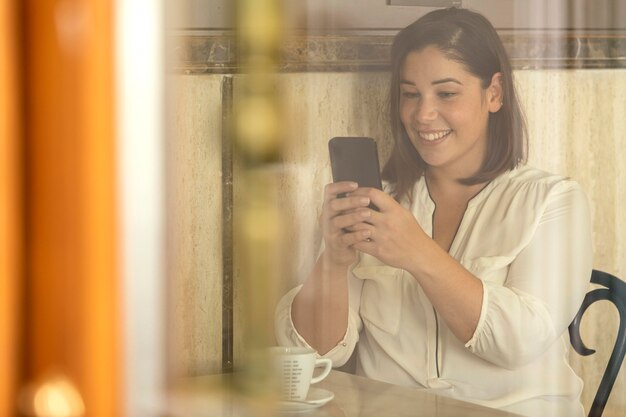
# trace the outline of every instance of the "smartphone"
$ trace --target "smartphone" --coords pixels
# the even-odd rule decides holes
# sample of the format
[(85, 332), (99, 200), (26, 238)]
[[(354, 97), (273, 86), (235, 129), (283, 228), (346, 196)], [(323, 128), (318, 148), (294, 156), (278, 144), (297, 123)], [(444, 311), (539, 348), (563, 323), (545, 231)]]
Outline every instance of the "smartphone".
[[(334, 137), (329, 142), (329, 150), (333, 180), (334, 182), (347, 181), (353, 181), (358, 183), (359, 187), (367, 187), (376, 188), (382, 190), (382, 186), (377, 148), (376, 142), (372, 138), (364, 137)], [(370, 205), (370, 208), (377, 209), (374, 205)]]

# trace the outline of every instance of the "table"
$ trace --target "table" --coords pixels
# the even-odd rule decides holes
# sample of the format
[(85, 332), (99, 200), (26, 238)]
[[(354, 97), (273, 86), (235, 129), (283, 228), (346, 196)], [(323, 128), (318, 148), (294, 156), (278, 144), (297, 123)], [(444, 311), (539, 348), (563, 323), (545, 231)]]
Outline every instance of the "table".
[(326, 379), (314, 386), (329, 390), (335, 393), (335, 399), (313, 413), (307, 413), (307, 417), (329, 416), (354, 417), (384, 417), (388, 416), (435, 417), (495, 417), (518, 416), (511, 413), (445, 397), (421, 390), (385, 383), (341, 372), (333, 371)]
[(251, 398), (224, 387), (224, 381), (232, 380), (232, 375), (216, 375), (187, 378), (175, 384), (168, 394), (164, 412), (159, 414), (168, 417), (322, 417), (458, 417), (513, 417), (518, 415), (504, 411), (485, 407), (433, 394), (425, 391), (381, 382), (339, 371), (333, 370), (326, 379), (312, 386), (332, 391), (336, 398), (319, 408), (307, 412), (291, 413), (280, 412), (275, 401), (267, 396), (258, 398)]

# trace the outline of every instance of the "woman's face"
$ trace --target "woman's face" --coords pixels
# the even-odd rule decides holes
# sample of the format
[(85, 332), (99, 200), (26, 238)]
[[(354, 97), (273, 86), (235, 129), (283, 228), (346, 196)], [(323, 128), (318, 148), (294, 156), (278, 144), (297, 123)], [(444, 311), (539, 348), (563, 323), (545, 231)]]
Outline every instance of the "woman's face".
[(466, 178), (478, 172), (484, 159), (487, 140), (487, 126), (490, 111), (497, 111), (500, 107), (500, 74), (494, 75), (491, 86), (486, 89), (482, 88), (480, 79), (466, 70), (462, 64), (449, 59), (436, 47), (429, 46), (421, 50), (410, 52), (405, 59), (400, 78), (400, 118), (408, 136), (422, 158), (428, 165), (431, 172), (444, 172), (457, 178)]

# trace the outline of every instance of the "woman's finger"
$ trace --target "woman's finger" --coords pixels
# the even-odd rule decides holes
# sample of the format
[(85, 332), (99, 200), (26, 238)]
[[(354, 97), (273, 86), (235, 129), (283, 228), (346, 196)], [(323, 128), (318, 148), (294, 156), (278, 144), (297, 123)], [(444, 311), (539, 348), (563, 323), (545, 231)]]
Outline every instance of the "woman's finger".
[(372, 210), (365, 208), (350, 214), (338, 215), (329, 220), (331, 224), (334, 229), (346, 229), (351, 227), (359, 223), (363, 222), (367, 222), (371, 217)]
[(390, 210), (396, 205), (398, 204), (391, 196), (382, 191), (375, 188), (361, 187), (363, 188), (358, 188), (354, 191), (350, 193), (350, 196), (356, 196), (369, 198), (372, 204), (374, 205), (382, 212)]
[(329, 205), (331, 210), (339, 212), (350, 210), (361, 207), (366, 207), (370, 204), (370, 200), (368, 197), (358, 196), (348, 196), (343, 198), (336, 198), (329, 201)]
[(354, 182), (348, 181), (341, 181), (343, 182), (330, 183), (325, 186), (324, 191), (324, 196), (325, 200), (330, 200), (337, 197), (340, 194), (352, 192), (358, 188), (358, 184)]
[(369, 230), (361, 230), (355, 232), (343, 233), (339, 238), (342, 244), (348, 247), (353, 247), (361, 242), (367, 241), (370, 237), (371, 233)]
[(356, 183), (350, 182), (341, 182), (339, 183), (333, 183), (325, 185), (324, 200), (320, 220), (323, 221), (327, 220), (335, 216), (342, 211), (361, 206), (363, 205), (358, 202), (362, 199), (366, 199), (368, 197), (355, 197), (339, 198), (338, 195), (347, 193), (356, 189)]

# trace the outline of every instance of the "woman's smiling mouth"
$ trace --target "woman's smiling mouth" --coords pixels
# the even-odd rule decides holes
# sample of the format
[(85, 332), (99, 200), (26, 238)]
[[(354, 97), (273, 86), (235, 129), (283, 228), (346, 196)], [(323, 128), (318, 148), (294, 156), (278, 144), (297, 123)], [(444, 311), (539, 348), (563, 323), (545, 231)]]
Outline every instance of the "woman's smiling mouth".
[(420, 138), (427, 141), (433, 141), (441, 139), (445, 137), (451, 133), (453, 131), (450, 129), (446, 130), (425, 132), (421, 131), (418, 132)]

